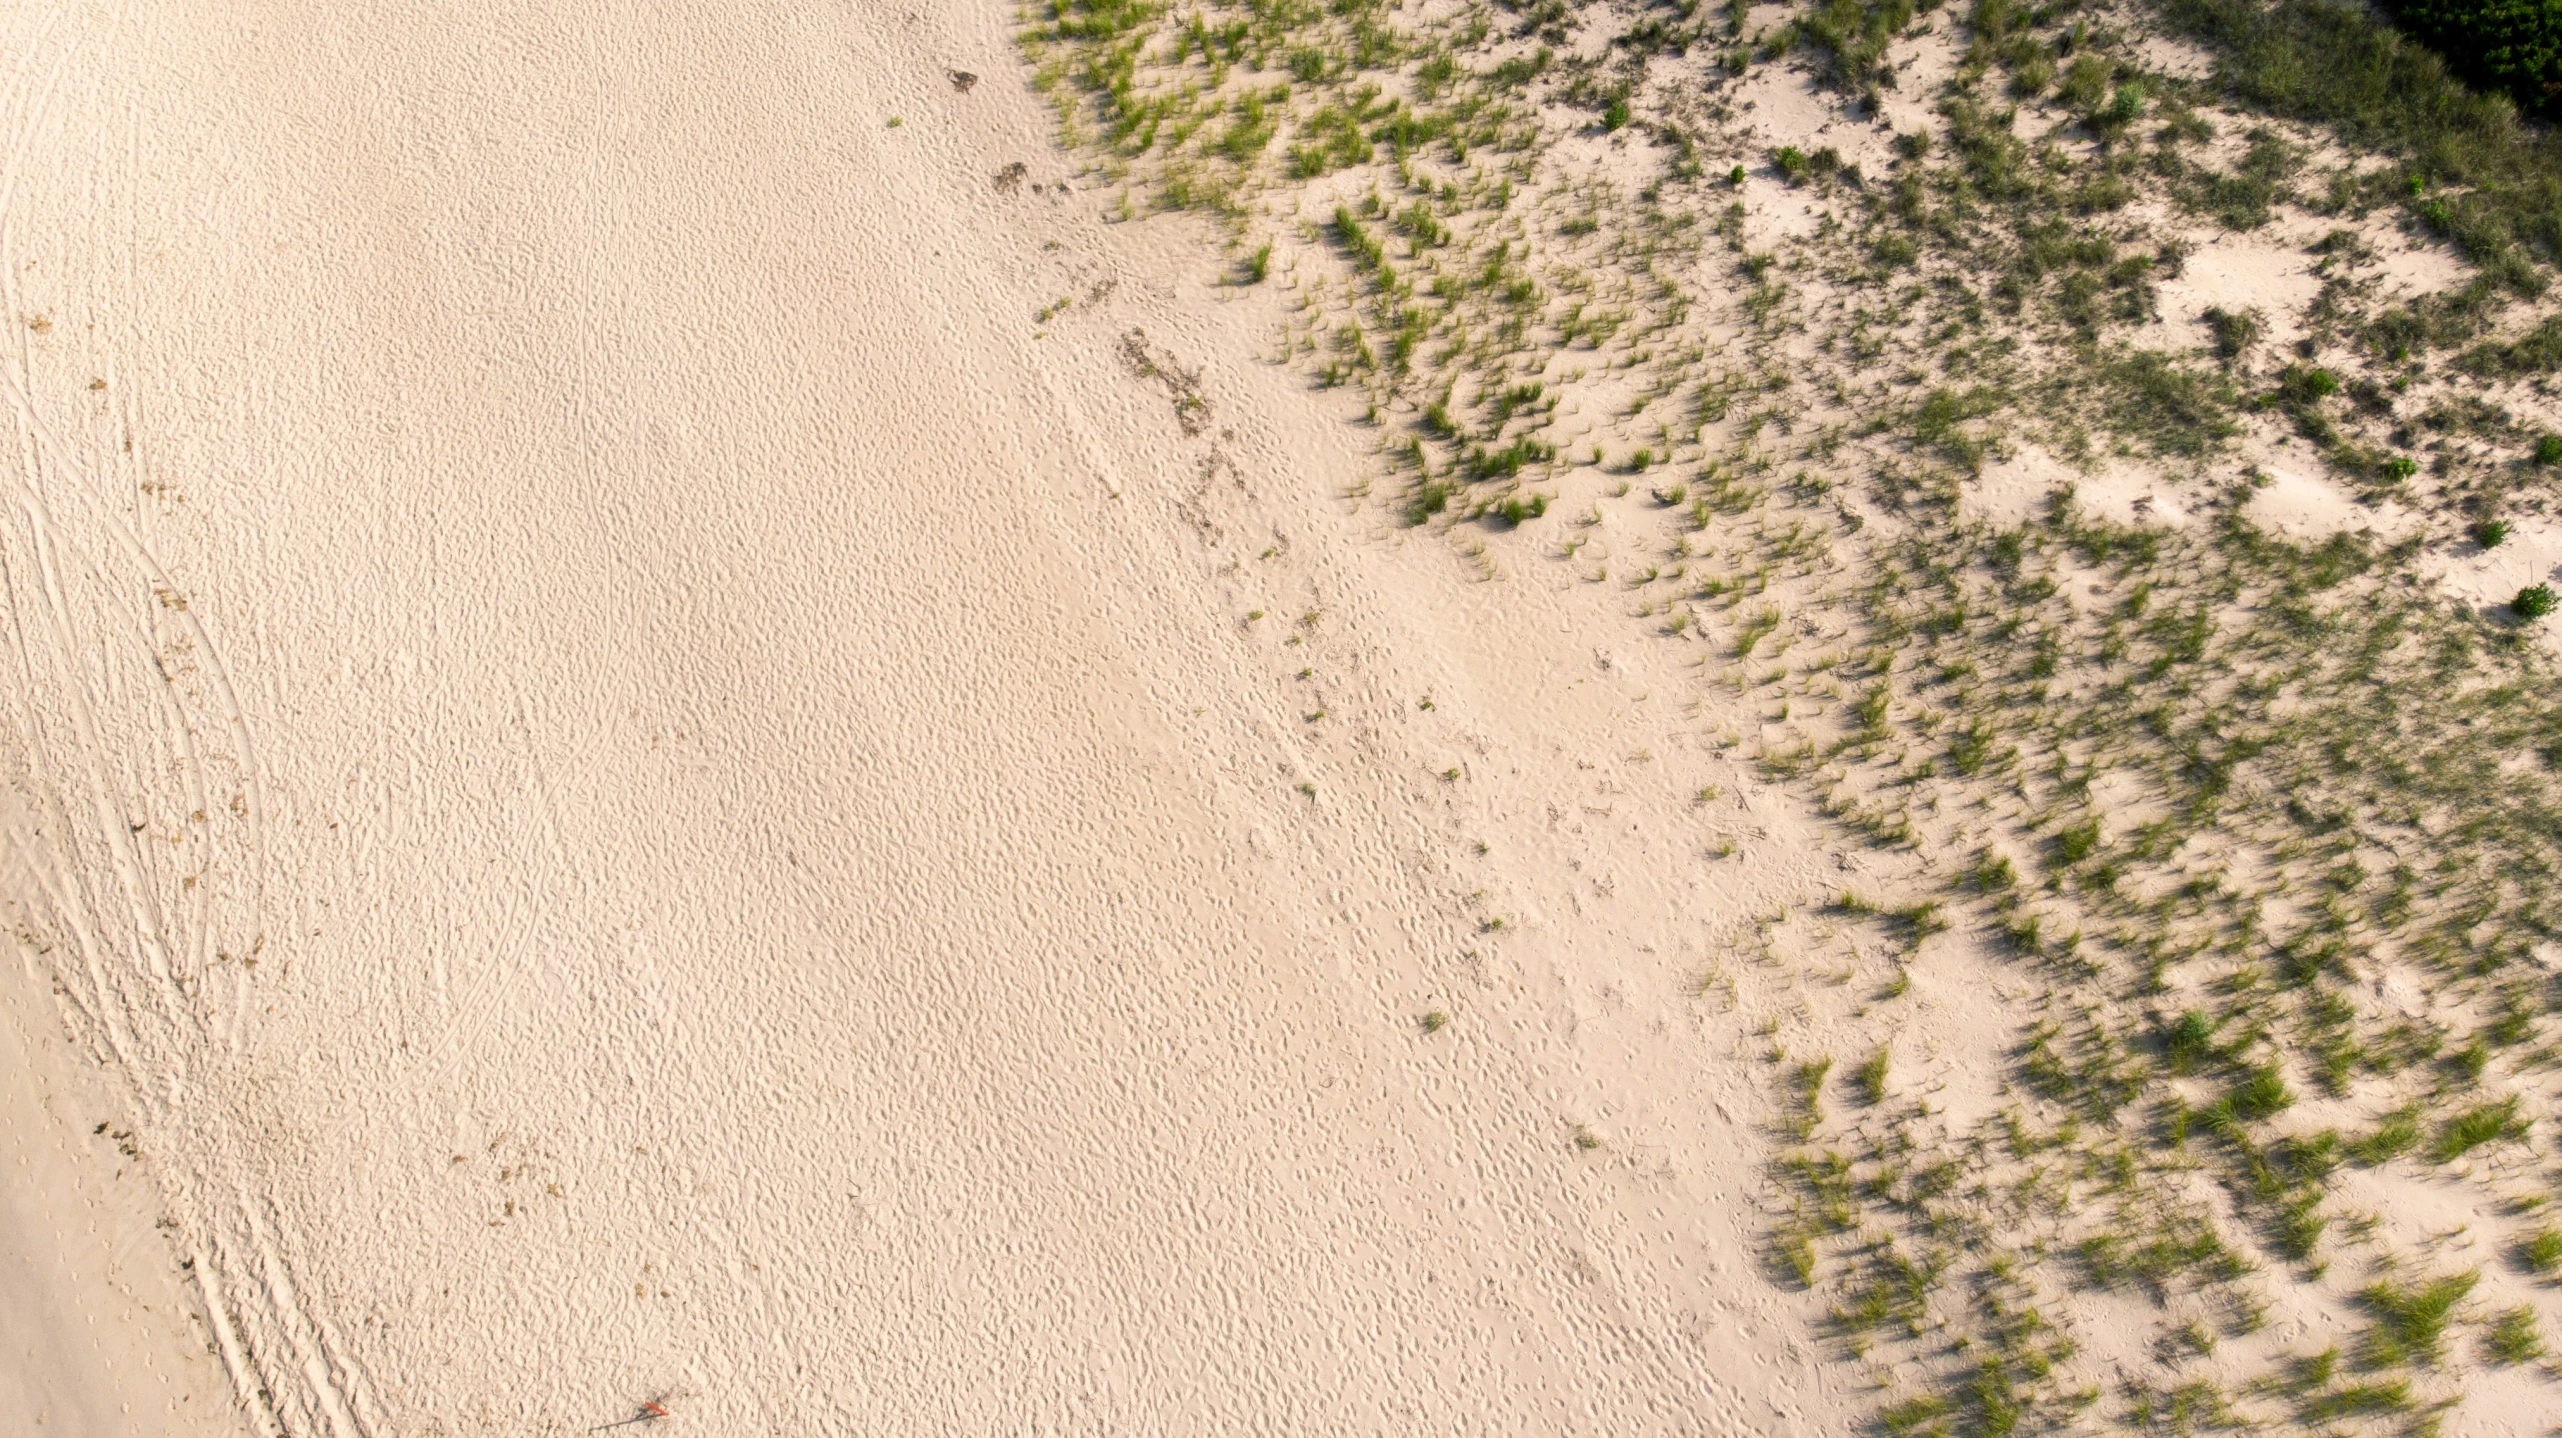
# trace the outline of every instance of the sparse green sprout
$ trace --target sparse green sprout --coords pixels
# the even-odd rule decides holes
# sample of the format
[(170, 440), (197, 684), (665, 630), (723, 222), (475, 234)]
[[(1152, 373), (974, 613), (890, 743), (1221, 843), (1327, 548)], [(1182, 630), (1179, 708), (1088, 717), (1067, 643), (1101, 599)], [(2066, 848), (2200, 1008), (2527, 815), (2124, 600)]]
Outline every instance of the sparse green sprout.
[(2256, 1066), (2228, 1095), (2227, 1100), (2235, 1117), (2248, 1121), (2259, 1121), (2273, 1116), (2291, 1106), (2295, 1099), (2276, 1064)]
[(1248, 284), (1260, 284), (1265, 282), (1268, 277), (1273, 246), (1268, 241), (1260, 246), (1249, 256), (1245, 269)]
[(1586, 1126), (1578, 1125), (1573, 1132), (1572, 1139), (1574, 1145), (1578, 1150), (1590, 1152), (1602, 1146), (1602, 1140)]
[(1809, 1237), (1802, 1229), (1793, 1226), (1774, 1236), (1774, 1246), (1780, 1260), (1801, 1287), (1811, 1286), (1817, 1270), (1816, 1255)]
[(2309, 1259), (2332, 1219), (2322, 1211), (2319, 1190), (2312, 1190), (2281, 1200), (2276, 1225), (2277, 1248), (2289, 1259), (2301, 1262)]
[(2185, 1076), (2192, 1073), (2212, 1053), (2214, 1025), (2203, 1013), (2192, 1009), (2183, 1012), (2164, 1034), (2164, 1051), (2166, 1062), (2172, 1073)]
[(1795, 146), (1783, 146), (1774, 152), (1772, 159), (1774, 166), (1785, 180), (1793, 186), (1806, 176), (1810, 168), (1807, 156)]
[(1861, 723), (1860, 735), (1871, 742), (1884, 739), (1888, 735), (1891, 694), (1890, 687), (1882, 683), (1871, 688), (1862, 698), (1856, 709)]
[(2549, 585), (2539, 583), (2522, 589), (2513, 597), (2510, 607), (2517, 616), (2526, 620), (2538, 620), (2552, 613), (2557, 603), (2555, 592)]
[(1854, 1074), (1864, 1102), (1872, 1106), (1884, 1101), (1891, 1054), (1887, 1048), (1881, 1047)]
[(1409, 525), (1421, 525), (1447, 508), (1456, 491), (1454, 485), (1446, 479), (1428, 478), (1417, 484), (1410, 493), (1405, 507), (1404, 518)]
[(1878, 1421), (1885, 1432), (1898, 1438), (1914, 1434), (1943, 1432), (1941, 1422), (1952, 1412), (1951, 1399), (1938, 1394), (1922, 1394), (1888, 1407), (1879, 1414)]
[(1823, 1086), (1831, 1068), (1832, 1060), (1827, 1055), (1799, 1064), (1790, 1075), (1800, 1108), (1793, 1126), (1793, 1134), (1801, 1142), (1809, 1138), (1822, 1120), (1821, 1095)]
[(2469, 536), (2477, 546), (2485, 551), (2499, 547), (2512, 533), (2510, 524), (2504, 520), (2490, 519), (2477, 522), (2470, 527)]
[(2306, 1421), (2322, 1423), (2357, 1415), (2406, 1412), (2411, 1406), (2410, 1386), (2408, 1381), (2396, 1379), (2377, 1382), (2355, 1383), (2311, 1395), (2299, 1405), (2298, 1414)]
[(1604, 108), (1601, 120), (1602, 128), (1606, 133), (1615, 132), (1623, 128), (1630, 122), (1631, 114), (1627, 100), (1623, 97), (1613, 97)]
[(2477, 1036), (2473, 1041), (2447, 1058), (2446, 1063), (2468, 1084), (2478, 1082), (2486, 1070), (2491, 1056), (2489, 1047)]
[(2527, 1364), (2544, 1354), (2546, 1346), (2540, 1334), (2534, 1310), (2523, 1305), (2503, 1311), (2483, 1339), (2484, 1353), (2495, 1362), (2511, 1365)]
[(1449, 1017), (1444, 1011), (1434, 1010), (1421, 1015), (1419, 1025), (1424, 1034), (1435, 1034), (1448, 1025)]

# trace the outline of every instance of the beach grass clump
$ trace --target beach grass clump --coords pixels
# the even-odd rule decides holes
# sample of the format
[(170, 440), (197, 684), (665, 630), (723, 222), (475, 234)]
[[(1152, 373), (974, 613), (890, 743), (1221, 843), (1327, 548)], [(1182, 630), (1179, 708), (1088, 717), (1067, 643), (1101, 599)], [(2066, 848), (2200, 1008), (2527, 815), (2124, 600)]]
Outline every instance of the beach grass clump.
[(2562, 1230), (2548, 1225), (2523, 1238), (2517, 1246), (2516, 1253), (2520, 1263), (2528, 1272), (2543, 1276), (2562, 1274)]
[(2513, 1095), (2497, 1102), (2475, 1106), (2456, 1115), (2443, 1124), (2432, 1147), (2431, 1156), (2440, 1163), (2451, 1162), (2487, 1144), (2524, 1138), (2526, 1126), (2519, 1113), (2519, 1100)]
[(2472, 1292), (2479, 1275), (2470, 1270), (2412, 1283), (2380, 1281), (2360, 1290), (2359, 1299), (2372, 1318), (2361, 1357), (2368, 1367), (2385, 1368), (2409, 1364), (2434, 1365), (2444, 1357), (2444, 1338), (2457, 1306)]
[(2492, 1322), (2482, 1341), (2484, 1353), (2495, 1363), (2514, 1365), (2530, 1363), (2543, 1356), (2546, 1350), (2534, 1309), (2522, 1305), (2504, 1310)]

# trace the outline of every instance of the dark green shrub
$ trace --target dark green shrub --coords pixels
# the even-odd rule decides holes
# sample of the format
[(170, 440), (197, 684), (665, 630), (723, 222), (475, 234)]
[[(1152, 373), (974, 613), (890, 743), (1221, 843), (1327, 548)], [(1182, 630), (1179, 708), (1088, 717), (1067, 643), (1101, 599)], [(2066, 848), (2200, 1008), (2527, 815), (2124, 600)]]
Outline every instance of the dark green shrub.
[(2113, 137), (2123, 133), (2142, 117), (2147, 96), (2141, 84), (2129, 83), (2118, 88), (2107, 105), (2092, 112), (2085, 118), (2085, 123), (2104, 136)]
[(2536, 464), (2549, 466), (2562, 464), (2562, 435), (2546, 435), (2539, 439), (2533, 455)]
[(2444, 57), (2452, 71), (2483, 89), (2507, 92), (2523, 111), (2549, 116), (2562, 113), (2562, 4), (2552, 0), (2383, 0), (2382, 6), (2401, 30)]
[(2479, 547), (2485, 550), (2496, 548), (2510, 535), (2511, 527), (2507, 522), (2495, 519), (2478, 522), (2470, 527), (2469, 535)]
[(2290, 119), (2337, 126), (2348, 143), (2406, 157), (2411, 171), (2438, 185), (2458, 186), (2441, 205), (2456, 241), (2476, 263), (2499, 270), (2498, 284), (2534, 287), (2538, 279), (2513, 251), (2520, 245), (2549, 262), (2562, 256), (2562, 136), (2518, 124), (2512, 106), (2496, 97), (2477, 94), (2450, 74), (2447, 62), (2360, 7), (2318, 0), (2164, 0), (2163, 13), (2173, 27), (2219, 51), (2218, 80), (2239, 100)]
[(2521, 618), (2529, 620), (2539, 619), (2551, 613), (2556, 607), (2557, 597), (2548, 585), (2538, 584), (2523, 589), (2513, 597), (2510, 608)]
[(2279, 394), (2283, 401), (2293, 405), (2309, 405), (2335, 394), (2339, 388), (2339, 381), (2333, 373), (2323, 368), (2289, 365), (2279, 376)]

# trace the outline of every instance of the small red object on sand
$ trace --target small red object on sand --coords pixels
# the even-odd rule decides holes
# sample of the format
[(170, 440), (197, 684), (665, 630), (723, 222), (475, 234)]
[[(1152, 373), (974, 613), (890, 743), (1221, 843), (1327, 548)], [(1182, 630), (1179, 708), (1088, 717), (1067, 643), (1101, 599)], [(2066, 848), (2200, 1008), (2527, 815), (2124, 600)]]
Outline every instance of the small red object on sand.
[(617, 1422), (601, 1425), (588, 1431), (592, 1433), (608, 1431), (638, 1424), (647, 1424), (673, 1415), (657, 1401), (649, 1400), (644, 1402), (636, 1416)]

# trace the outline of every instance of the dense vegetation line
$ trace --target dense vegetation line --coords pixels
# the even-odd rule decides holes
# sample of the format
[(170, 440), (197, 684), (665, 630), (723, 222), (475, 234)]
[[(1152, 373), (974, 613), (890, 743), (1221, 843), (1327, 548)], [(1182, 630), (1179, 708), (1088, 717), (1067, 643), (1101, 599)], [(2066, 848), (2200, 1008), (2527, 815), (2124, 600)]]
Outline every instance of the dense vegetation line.
[[(1550, 506), (1573, 483), (1652, 523), (1660, 552), (1599, 563), (1656, 630), (1783, 739), (1753, 756), (1864, 842), (1914, 856), (1935, 879), (1904, 892), (1832, 897), (1824, 927), (1864, 935), (1861, 1013), (1892, 1014), (1909, 954), (1952, 926), (1987, 938), (2041, 984), (2036, 1016), (2006, 1056), (2014, 1102), (1962, 1130), (1896, 1083), (1892, 1047), (1793, 1055), (1773, 1018), (1767, 1057), (1792, 1111), (1774, 1160), (1791, 1204), (1770, 1235), (1774, 1277), (1831, 1295), (1830, 1337), (1880, 1372), (1887, 1432), (2002, 1432), (2047, 1425), (2426, 1427), (2472, 1362), (2530, 1363), (2542, 1352), (2532, 1312), (2479, 1294), (2562, 1266), (2543, 1161), (2562, 987), (2547, 957), (2562, 936), (2562, 706), (2533, 624), (2555, 601), (2541, 585), (2487, 610), (2447, 599), (2429, 557), (2491, 549), (2547, 508), (2562, 442), (2516, 414), (2548, 397), (2562, 342), (2547, 294), (2562, 247), (2562, 148), (2362, 12), (2313, 0), (2161, 0), (2159, 6), (1826, 0), (1801, 7), (1219, 3), (1059, 2), (1026, 23), (1035, 73), (1127, 212), (1198, 208), (1234, 227), (1241, 283), (1270, 283), (1283, 245), (1303, 299), (1287, 338), (1317, 382), (1362, 394), (1406, 523), (1535, 532), (1561, 561), (1583, 564), (1580, 522)], [(2195, 235), (2256, 235), (2316, 221), (2319, 293), (2296, 314), (2212, 308), (2194, 338), (2164, 341), (2159, 288), (2194, 258)], [(2504, 1273), (2434, 1268), (2336, 1195), (2362, 1169), (2473, 1183), (2504, 1205)], [(1996, 523), (1966, 498), (1986, 468), (2031, 446), (2069, 467), (2144, 466), (2186, 496), (2186, 524), (2106, 522), (2059, 485), (2033, 514)], [(1842, 114), (1875, 117), (1933, 45), (1949, 73), (1885, 156), (1741, 139), (1736, 98), (1754, 84), (1815, 85)], [(2403, 538), (2288, 539), (2253, 518), (2266, 473), (2232, 456), (2275, 435), (2356, 496), (2415, 515)], [(2057, 1297), (2093, 1288), (2147, 1295), (2160, 1329), (2140, 1376), (2102, 1379)], [(2355, 1352), (2286, 1353), (2263, 1330), (2280, 1295), (2358, 1318)], [(2406, 232), (2461, 258), (2459, 282), (2406, 298), (2381, 285), (2378, 246)], [(1601, 439), (1570, 446), (1555, 423), (1563, 406), (1609, 413)], [(2152, 62), (2145, 38), (2198, 43), (2211, 75)], [(2381, 991), (2395, 973), (2423, 974), (2438, 1003), (2407, 1013)], [(1795, 232), (1756, 221), (1756, 194), (1810, 213)]]

